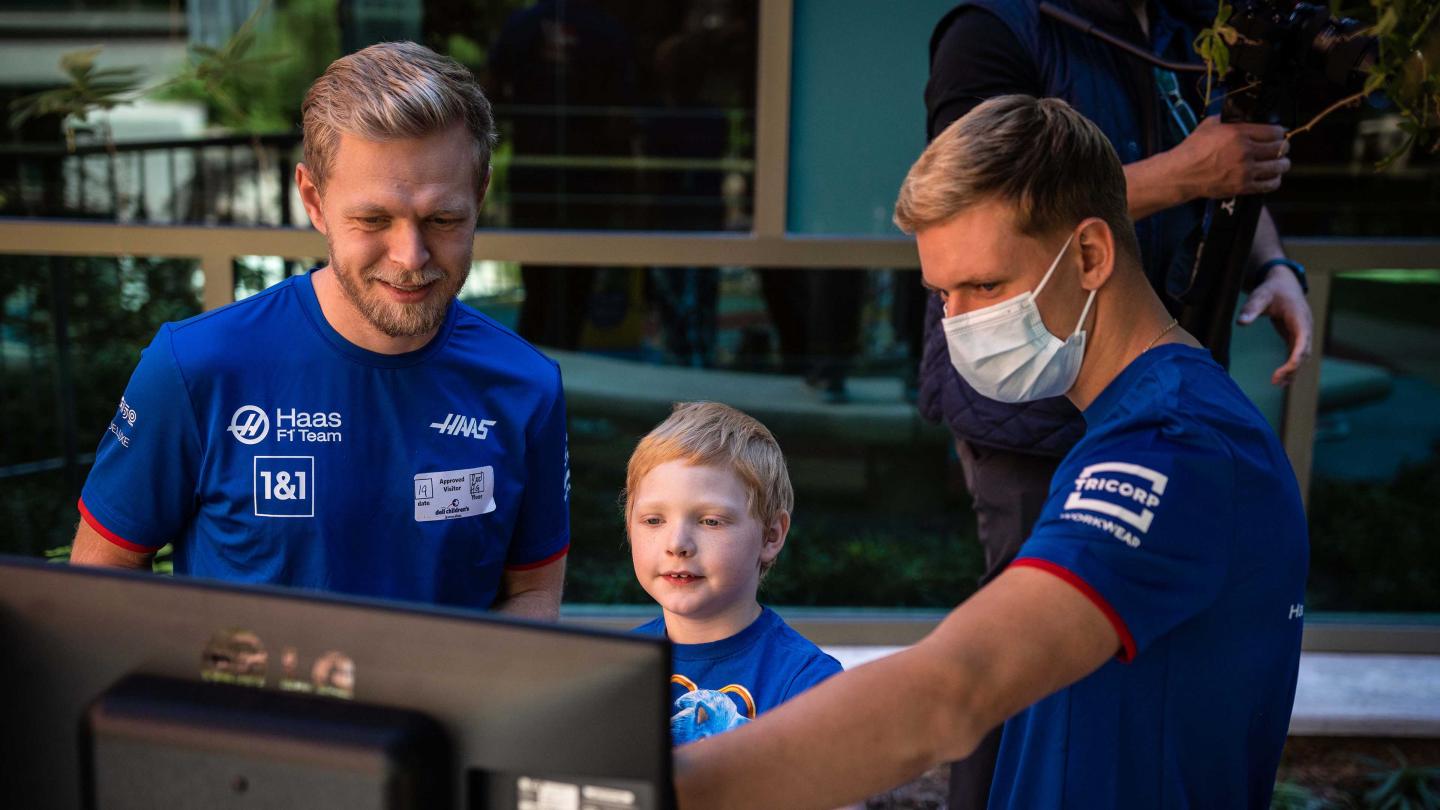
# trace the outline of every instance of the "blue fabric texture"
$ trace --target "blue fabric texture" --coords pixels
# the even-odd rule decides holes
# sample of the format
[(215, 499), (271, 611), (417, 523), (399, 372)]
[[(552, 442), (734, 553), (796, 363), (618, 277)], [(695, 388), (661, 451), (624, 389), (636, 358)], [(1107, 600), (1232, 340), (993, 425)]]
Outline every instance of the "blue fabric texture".
[[(764, 607), (760, 616), (742, 631), (726, 639), (700, 644), (673, 644), (673, 670), (671, 689), (678, 715), (700, 702), (697, 697), (686, 698), (692, 693), (704, 690), (726, 694), (740, 717), (751, 719), (783, 703), (842, 670), (839, 663), (786, 624), (772, 609)], [(663, 615), (636, 628), (633, 632), (644, 635), (665, 637), (666, 631)], [(702, 733), (692, 739), (710, 735)], [(676, 739), (677, 744), (688, 740)]]
[(372, 353), (347, 342), (323, 318), (309, 274), (286, 280), (249, 299), (161, 328), (132, 375), (114, 425), (101, 441), (80, 505), (103, 535), (132, 549), (153, 550), (173, 541), (175, 573), (243, 582), (289, 585), (361, 595), (487, 608), (496, 600), (504, 569), (543, 564), (568, 549), (568, 462), (563, 394), (558, 366), (517, 336), (468, 307), (453, 302), (438, 335), (423, 348), (400, 356)]
[[(959, 15), (983, 11), (1002, 21), (1035, 69), (1007, 84), (994, 76), (972, 79), (1034, 95), (1062, 98), (1096, 124), (1108, 138), (1125, 165), (1173, 148), (1178, 142), (1165, 126), (1163, 106), (1148, 67), (1099, 40), (1041, 16), (1036, 0), (967, 0), (939, 22), (931, 40), (932, 84), (926, 95), (932, 116), (943, 107), (950, 117), (979, 103), (964, 76), (942, 76), (943, 60), (936, 57), (942, 48), (963, 48), (966, 43), (945, 39)], [(917, 401), (923, 417), (946, 426), (958, 437), (987, 446), (1047, 456), (1063, 456), (1084, 432), (1084, 420), (1064, 398), (1017, 404), (1000, 403), (983, 397), (965, 382), (949, 363), (938, 300), (927, 305)], [(1204, 201), (1195, 201), (1157, 213), (1135, 223), (1145, 272), (1164, 299), (1168, 279), (1188, 275), (1194, 259), (1184, 245), (1204, 216)], [(1150, 34), (1144, 45), (1154, 53), (1174, 61), (1195, 62), (1192, 46), (1197, 22), (1213, 18), (1213, 2), (1150, 2)], [(1056, 5), (1112, 29), (1124, 31), (1122, 23), (1137, 26), (1126, 4), (1069, 0), (1054, 0)], [(1180, 89), (1197, 112), (1203, 103), (1190, 76), (1180, 78)], [(931, 121), (931, 138), (954, 118), (947, 117)]]
[(1121, 655), (1089, 676), (1028, 708), (1006, 724), (989, 807), (996, 808), (1180, 807), (1268, 807), (1294, 697), (1303, 622), (1309, 532), (1290, 463), (1266, 421), (1207, 352), (1171, 343), (1146, 352), (1121, 373), (1085, 412), (1088, 434), (1061, 463), (1034, 533), (1013, 564), (1044, 569), (1074, 584), (1107, 614), (1121, 639)]

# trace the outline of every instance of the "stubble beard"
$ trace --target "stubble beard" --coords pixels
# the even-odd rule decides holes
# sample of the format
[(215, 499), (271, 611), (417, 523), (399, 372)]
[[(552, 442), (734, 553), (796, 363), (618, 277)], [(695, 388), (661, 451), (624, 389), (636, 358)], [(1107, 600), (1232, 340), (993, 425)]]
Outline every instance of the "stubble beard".
[[(345, 296), (367, 322), (387, 336), (394, 338), (419, 336), (435, 331), (443, 323), (451, 302), (464, 284), (469, 273), (469, 261), (464, 262), (462, 270), (452, 275), (437, 267), (428, 265), (418, 272), (386, 272), (373, 265), (357, 273), (340, 264), (331, 249), (330, 264)], [(382, 282), (411, 287), (435, 282), (436, 287), (425, 300), (414, 304), (404, 304), (383, 300), (379, 291), (365, 289), (370, 281)]]

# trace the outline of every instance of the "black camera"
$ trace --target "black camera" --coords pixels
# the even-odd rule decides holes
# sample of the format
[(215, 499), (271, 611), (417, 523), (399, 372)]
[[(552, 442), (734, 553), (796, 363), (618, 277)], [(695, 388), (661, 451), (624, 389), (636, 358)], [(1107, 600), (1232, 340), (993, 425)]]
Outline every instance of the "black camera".
[(1268, 123), (1282, 99), (1290, 94), (1298, 81), (1322, 78), (1334, 101), (1362, 91), (1369, 70), (1378, 56), (1377, 38), (1366, 34), (1367, 26), (1354, 19), (1333, 17), (1325, 7), (1306, 3), (1291, 4), (1277, 0), (1239, 0), (1229, 21), (1239, 36), (1230, 47), (1229, 100), (1243, 104), (1245, 116), (1233, 119)]
[[(1295, 98), (1303, 81), (1308, 86), (1322, 85), (1329, 103), (1361, 93), (1378, 53), (1378, 39), (1365, 33), (1367, 26), (1353, 19), (1332, 17), (1325, 7), (1281, 0), (1238, 0), (1228, 22), (1239, 35), (1230, 47), (1230, 72), (1225, 78), (1228, 91), (1220, 117), (1227, 122), (1276, 123), (1281, 105)], [(1183, 327), (1209, 349), (1217, 361), (1228, 366), (1230, 325), (1245, 278), (1247, 263), (1262, 206), (1262, 198), (1256, 194), (1208, 202), (1203, 237), (1196, 251), (1187, 289), (1177, 292), (1183, 307), (1179, 320)]]
[[(1226, 122), (1277, 123), (1282, 105), (1295, 100), (1303, 89), (1323, 88), (1324, 106), (1361, 93), (1378, 55), (1378, 41), (1359, 20), (1332, 17), (1326, 7), (1290, 0), (1235, 0), (1231, 16), (1225, 21), (1238, 34), (1229, 47), (1229, 72), (1223, 78), (1227, 91), (1220, 119)], [(1261, 196), (1249, 195), (1208, 202), (1203, 224), (1176, 259), (1184, 270), (1168, 275), (1168, 292), (1181, 305), (1180, 324), (1210, 350), (1215, 360), (1228, 367), (1230, 328), (1262, 206)], [(1207, 72), (1204, 65), (1164, 61), (1047, 0), (1039, 3), (1041, 13), (1165, 70), (1190, 74)]]

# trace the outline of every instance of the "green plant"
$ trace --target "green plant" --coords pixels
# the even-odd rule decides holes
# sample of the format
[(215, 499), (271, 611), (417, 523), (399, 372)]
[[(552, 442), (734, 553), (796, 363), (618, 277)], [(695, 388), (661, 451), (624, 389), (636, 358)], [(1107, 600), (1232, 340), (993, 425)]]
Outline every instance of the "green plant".
[(1366, 775), (1366, 781), (1374, 786), (1364, 793), (1363, 798), (1366, 807), (1372, 810), (1440, 810), (1440, 767), (1411, 765), (1401, 751), (1391, 748), (1399, 766), (1391, 767), (1387, 763), (1367, 757), (1364, 761), (1380, 768)]
[[(1307, 131), (1333, 112), (1358, 103), (1373, 93), (1383, 92), (1401, 117), (1400, 128), (1407, 136), (1405, 141), (1376, 165), (1382, 170), (1415, 147), (1432, 152), (1440, 151), (1440, 24), (1440, 4), (1432, 0), (1370, 0), (1369, 15), (1374, 22), (1365, 33), (1378, 38), (1378, 60), (1368, 69), (1368, 77), (1361, 91), (1336, 101), (1305, 124), (1287, 133), (1287, 139)], [(1194, 43), (1195, 51), (1206, 64), (1205, 104), (1208, 109), (1214, 79), (1225, 80), (1230, 71), (1229, 49), (1239, 40), (1240, 34), (1230, 23), (1234, 7), (1221, 0), (1214, 23), (1200, 32)]]
[(158, 95), (171, 98), (188, 97), (206, 100), (218, 112), (221, 123), (233, 128), (248, 129), (254, 114), (249, 108), (249, 99), (245, 91), (253, 76), (263, 68), (273, 68), (273, 60), (267, 55), (254, 53), (260, 21), (269, 9), (269, 0), (262, 0), (249, 17), (221, 47), (215, 48), (202, 44), (191, 44), (188, 62), (179, 74), (154, 90)]
[(1308, 788), (1296, 782), (1284, 781), (1277, 781), (1273, 792), (1270, 806), (1271, 810), (1326, 810), (1329, 804)]
[[(10, 106), (11, 113), (9, 122), (12, 129), (17, 129), (32, 118), (49, 115), (63, 115), (67, 146), (72, 153), (76, 147), (76, 131), (91, 129), (85, 125), (92, 113), (113, 108), (131, 101), (140, 89), (139, 69), (134, 67), (98, 68), (95, 63), (103, 48), (98, 46), (63, 54), (58, 63), (69, 81), (66, 85), (15, 99)], [(106, 144), (111, 145), (109, 126), (100, 121), (97, 126)]]
[[(1402, 468), (1392, 480), (1374, 483), (1318, 478), (1312, 486), (1310, 503), (1311, 565), (1308, 602), (1315, 610), (1417, 611), (1430, 613), (1440, 609), (1440, 550), (1433, 541), (1434, 505), (1440, 501), (1440, 445), (1424, 462)], [(1383, 538), (1383, 547), (1377, 547), (1377, 538)]]
[(1238, 32), (1228, 24), (1234, 8), (1222, 0), (1218, 6), (1216, 17), (1212, 25), (1201, 30), (1194, 41), (1193, 46), (1197, 54), (1206, 64), (1205, 90), (1203, 96), (1205, 109), (1210, 107), (1215, 80), (1217, 76), (1223, 79), (1229, 72), (1229, 47), (1238, 40)]

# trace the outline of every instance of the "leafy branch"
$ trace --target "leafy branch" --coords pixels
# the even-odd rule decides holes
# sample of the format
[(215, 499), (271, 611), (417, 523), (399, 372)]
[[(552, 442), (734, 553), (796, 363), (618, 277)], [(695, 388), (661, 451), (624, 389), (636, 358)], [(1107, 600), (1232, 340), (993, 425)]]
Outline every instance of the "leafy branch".
[[(30, 119), (51, 115), (63, 115), (67, 147), (73, 153), (76, 148), (76, 129), (86, 129), (84, 123), (94, 111), (108, 110), (131, 101), (139, 90), (139, 69), (134, 67), (98, 68), (95, 63), (102, 50), (101, 46), (63, 54), (58, 64), (70, 82), (66, 85), (16, 99), (10, 105), (10, 127), (17, 129)], [(110, 145), (109, 127), (105, 126), (103, 131), (106, 144)]]
[(1212, 25), (1201, 30), (1194, 41), (1193, 46), (1197, 54), (1206, 64), (1204, 99), (1204, 109), (1208, 111), (1212, 100), (1212, 93), (1216, 76), (1223, 78), (1229, 73), (1229, 48), (1239, 40), (1239, 32), (1228, 24), (1234, 8), (1222, 0), (1218, 6), (1217, 15)]
[(249, 95), (247, 82), (258, 74), (273, 68), (277, 58), (273, 55), (254, 53), (258, 38), (259, 22), (268, 10), (270, 0), (261, 0), (250, 16), (221, 47), (215, 48), (201, 44), (191, 45), (187, 65), (179, 74), (155, 89), (155, 94), (164, 97), (202, 100), (214, 105), (221, 121), (228, 126), (240, 129), (252, 129), (252, 115), (245, 101)]
[[(1374, 93), (1384, 93), (1400, 116), (1400, 130), (1406, 134), (1405, 141), (1376, 165), (1382, 171), (1413, 148), (1423, 148), (1431, 152), (1440, 151), (1440, 24), (1440, 3), (1429, 0), (1369, 0), (1376, 22), (1361, 34), (1376, 37), (1378, 44), (1378, 57), (1370, 68), (1362, 90), (1332, 103), (1304, 125), (1288, 133), (1287, 139), (1308, 131), (1337, 110), (1356, 104)], [(1209, 106), (1215, 81), (1225, 81), (1230, 73), (1230, 47), (1240, 41), (1241, 35), (1230, 23), (1234, 7), (1221, 0), (1214, 23), (1200, 32), (1193, 43), (1197, 54), (1206, 63), (1205, 105)]]
[[(227, 41), (218, 48), (192, 44), (187, 63), (179, 73), (142, 94), (140, 67), (98, 68), (95, 63), (103, 48), (99, 46), (63, 54), (59, 64), (69, 83), (14, 100), (10, 106), (10, 127), (17, 128), (34, 118), (57, 114), (63, 117), (68, 149), (75, 151), (77, 130), (89, 129), (83, 124), (95, 113), (131, 103), (143, 95), (161, 98), (195, 99), (211, 105), (225, 127), (253, 131), (256, 116), (251, 110), (252, 84), (260, 77), (267, 76), (286, 55), (271, 53), (256, 53), (260, 22), (269, 9), (270, 0), (261, 0), (254, 11)], [(108, 144), (109, 127), (103, 129)]]

